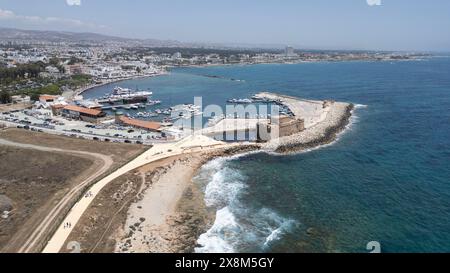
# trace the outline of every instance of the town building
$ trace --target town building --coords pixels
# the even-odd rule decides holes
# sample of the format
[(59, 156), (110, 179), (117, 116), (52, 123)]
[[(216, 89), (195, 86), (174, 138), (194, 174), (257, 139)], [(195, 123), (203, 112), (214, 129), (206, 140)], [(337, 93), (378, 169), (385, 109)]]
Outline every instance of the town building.
[(61, 111), (62, 116), (69, 118), (82, 120), (83, 121), (94, 123), (98, 123), (100, 119), (106, 116), (106, 115), (103, 111), (95, 109), (91, 109), (73, 105), (66, 105)]
[(285, 55), (289, 57), (291, 56), (295, 56), (294, 48), (291, 46), (287, 46), (285, 50)]
[(56, 101), (58, 98), (58, 96), (48, 95), (40, 95), (39, 100), (40, 103), (44, 104), (48, 103), (52, 103)]
[(116, 117), (116, 123), (141, 129), (154, 132), (160, 132), (161, 127), (162, 127), (160, 123), (158, 122), (148, 121), (135, 119), (129, 118), (119, 114), (117, 114)]

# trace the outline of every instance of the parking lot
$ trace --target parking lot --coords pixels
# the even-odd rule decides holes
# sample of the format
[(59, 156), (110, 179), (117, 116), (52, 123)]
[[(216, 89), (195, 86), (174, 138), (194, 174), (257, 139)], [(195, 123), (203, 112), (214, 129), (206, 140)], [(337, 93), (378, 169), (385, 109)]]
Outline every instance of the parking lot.
[(0, 113), (0, 121), (3, 121), (7, 126), (30, 130), (74, 137), (104, 141), (132, 143), (150, 145), (159, 142), (167, 142), (167, 139), (162, 137), (162, 133), (145, 131), (130, 127), (126, 127), (115, 124), (114, 119), (109, 120), (99, 124), (94, 124), (78, 120), (72, 120), (57, 116), (53, 116), (51, 110), (26, 110), (22, 111), (16, 111), (4, 113)]

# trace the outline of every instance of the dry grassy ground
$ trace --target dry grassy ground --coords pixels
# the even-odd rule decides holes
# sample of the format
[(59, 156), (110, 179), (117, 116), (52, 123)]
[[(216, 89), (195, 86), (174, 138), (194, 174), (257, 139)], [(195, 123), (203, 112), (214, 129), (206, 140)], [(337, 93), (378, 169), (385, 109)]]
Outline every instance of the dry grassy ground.
[(19, 110), (22, 110), (32, 106), (32, 104), (30, 103), (18, 103), (16, 104), (0, 104), (0, 112), (7, 112)]
[(83, 151), (102, 154), (111, 156), (116, 166), (117, 165), (122, 165), (148, 148), (140, 145), (116, 143), (98, 142), (83, 139), (79, 139), (42, 133), (35, 132), (16, 129), (9, 129), (0, 131), (0, 138), (16, 142), (31, 144), (47, 147), (59, 148), (61, 149)]
[[(66, 242), (76, 241), (80, 243), (82, 253), (83, 252), (109, 253), (114, 252), (116, 245), (116, 235), (118, 231), (122, 230), (127, 218), (127, 213), (130, 205), (138, 200), (142, 192), (146, 187), (151, 186), (151, 182), (156, 172), (160, 172), (164, 171), (165, 167), (170, 165), (180, 157), (176, 156), (154, 162), (143, 167), (133, 173), (128, 173), (116, 179), (103, 189), (102, 191), (95, 199), (72, 232)], [(60, 252), (70, 252), (70, 250), (63, 248)]]
[[(106, 163), (101, 160), (90, 156), (70, 153), (44, 151), (28, 148), (5, 146), (0, 146), (0, 193), (13, 201), (14, 209), (10, 217), (0, 220), (0, 252), (16, 252), (49, 212), (68, 192), (90, 176), (94, 175)], [(144, 146), (113, 143), (106, 143), (58, 136), (15, 129), (0, 130), (0, 139), (4, 139), (18, 143), (30, 144), (43, 147), (57, 148), (65, 150), (85, 151), (104, 155), (112, 159), (112, 163), (107, 171), (102, 176), (116, 169), (149, 148)], [(53, 223), (52, 227), (60, 223)]]
[(4, 146), (0, 146), (0, 194), (8, 197), (12, 202), (13, 211), (7, 219), (0, 219), (0, 249), (4, 246), (15, 233), (39, 210), (45, 207), (48, 200), (61, 194), (69, 189), (73, 183), (76, 183), (76, 178), (81, 175), (94, 164), (93, 160), (59, 153), (54, 153)]

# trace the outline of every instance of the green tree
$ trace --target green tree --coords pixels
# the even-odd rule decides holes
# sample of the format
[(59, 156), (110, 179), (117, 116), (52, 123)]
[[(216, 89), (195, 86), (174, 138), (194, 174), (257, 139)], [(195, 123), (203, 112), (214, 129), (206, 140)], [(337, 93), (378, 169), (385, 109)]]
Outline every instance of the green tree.
[(12, 101), (11, 95), (6, 91), (2, 91), (0, 94), (0, 103), (4, 104), (11, 103)]
[(59, 58), (54, 57), (49, 60), (49, 64), (56, 67), (60, 64), (60, 62)]
[(30, 95), (30, 100), (34, 102), (39, 100), (40, 94), (38, 93), (33, 93), (31, 94)]
[(79, 59), (80, 58), (74, 57), (72, 56), (69, 61), (68, 64), (69, 65), (73, 65), (79, 63), (83, 63), (83, 60)]

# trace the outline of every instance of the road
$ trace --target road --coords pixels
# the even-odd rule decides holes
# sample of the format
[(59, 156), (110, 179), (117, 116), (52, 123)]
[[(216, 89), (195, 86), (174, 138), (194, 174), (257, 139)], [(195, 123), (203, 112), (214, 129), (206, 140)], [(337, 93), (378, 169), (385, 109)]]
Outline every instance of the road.
[[(237, 144), (226, 144), (201, 135), (194, 135), (185, 138), (176, 143), (157, 144), (130, 162), (104, 178), (99, 181), (95, 184), (87, 191), (90, 194), (87, 194), (74, 205), (44, 249), (42, 253), (56, 253), (60, 252), (71, 232), (91, 203), (104, 187), (117, 178), (137, 168), (155, 161), (168, 157), (201, 150), (204, 151), (232, 146)], [(66, 227), (68, 223), (70, 223), (70, 227)]]
[[(101, 168), (100, 168), (86, 178), (68, 192), (51, 210), (42, 220), (25, 242), (19, 250), (19, 252), (36, 252), (36, 248), (51, 227), (55, 222), (66, 206), (72, 202), (75, 197), (79, 195), (84, 188), (91, 183), (98, 177), (103, 174), (112, 167), (113, 161), (111, 157), (102, 154), (87, 152), (61, 149), (14, 142), (2, 139), (0, 139), (0, 145), (12, 146), (21, 148), (38, 150), (48, 152), (52, 152), (67, 153), (77, 155), (82, 155), (92, 157), (101, 160), (102, 164)], [(10, 245), (14, 245), (19, 242), (12, 241), (7, 244)], [(19, 236), (14, 236), (19, 240), (24, 239)]]
[[(56, 135), (68, 136), (85, 139), (104, 141), (109, 140), (110, 142), (127, 143), (133, 143), (142, 142), (143, 145), (152, 145), (156, 143), (176, 142), (171, 140), (157, 139), (147, 139), (145, 138), (141, 139), (137, 139), (130, 136), (126, 137), (115, 137), (111, 135), (100, 134), (83, 132), (72, 131), (68, 129), (65, 130), (61, 129), (65, 126), (60, 126), (61, 128), (51, 129), (39, 126), (32, 125), (28, 125), (31, 129), (35, 130), (39, 130), (45, 133)], [(19, 122), (14, 122), (5, 120), (0, 113), (0, 123), (5, 125), (8, 127), (15, 128), (19, 126), (23, 128), (23, 127), (27, 125)], [(124, 134), (124, 131), (119, 133)], [(76, 127), (79, 129), (82, 127)], [(81, 128), (84, 130), (86, 128)]]

